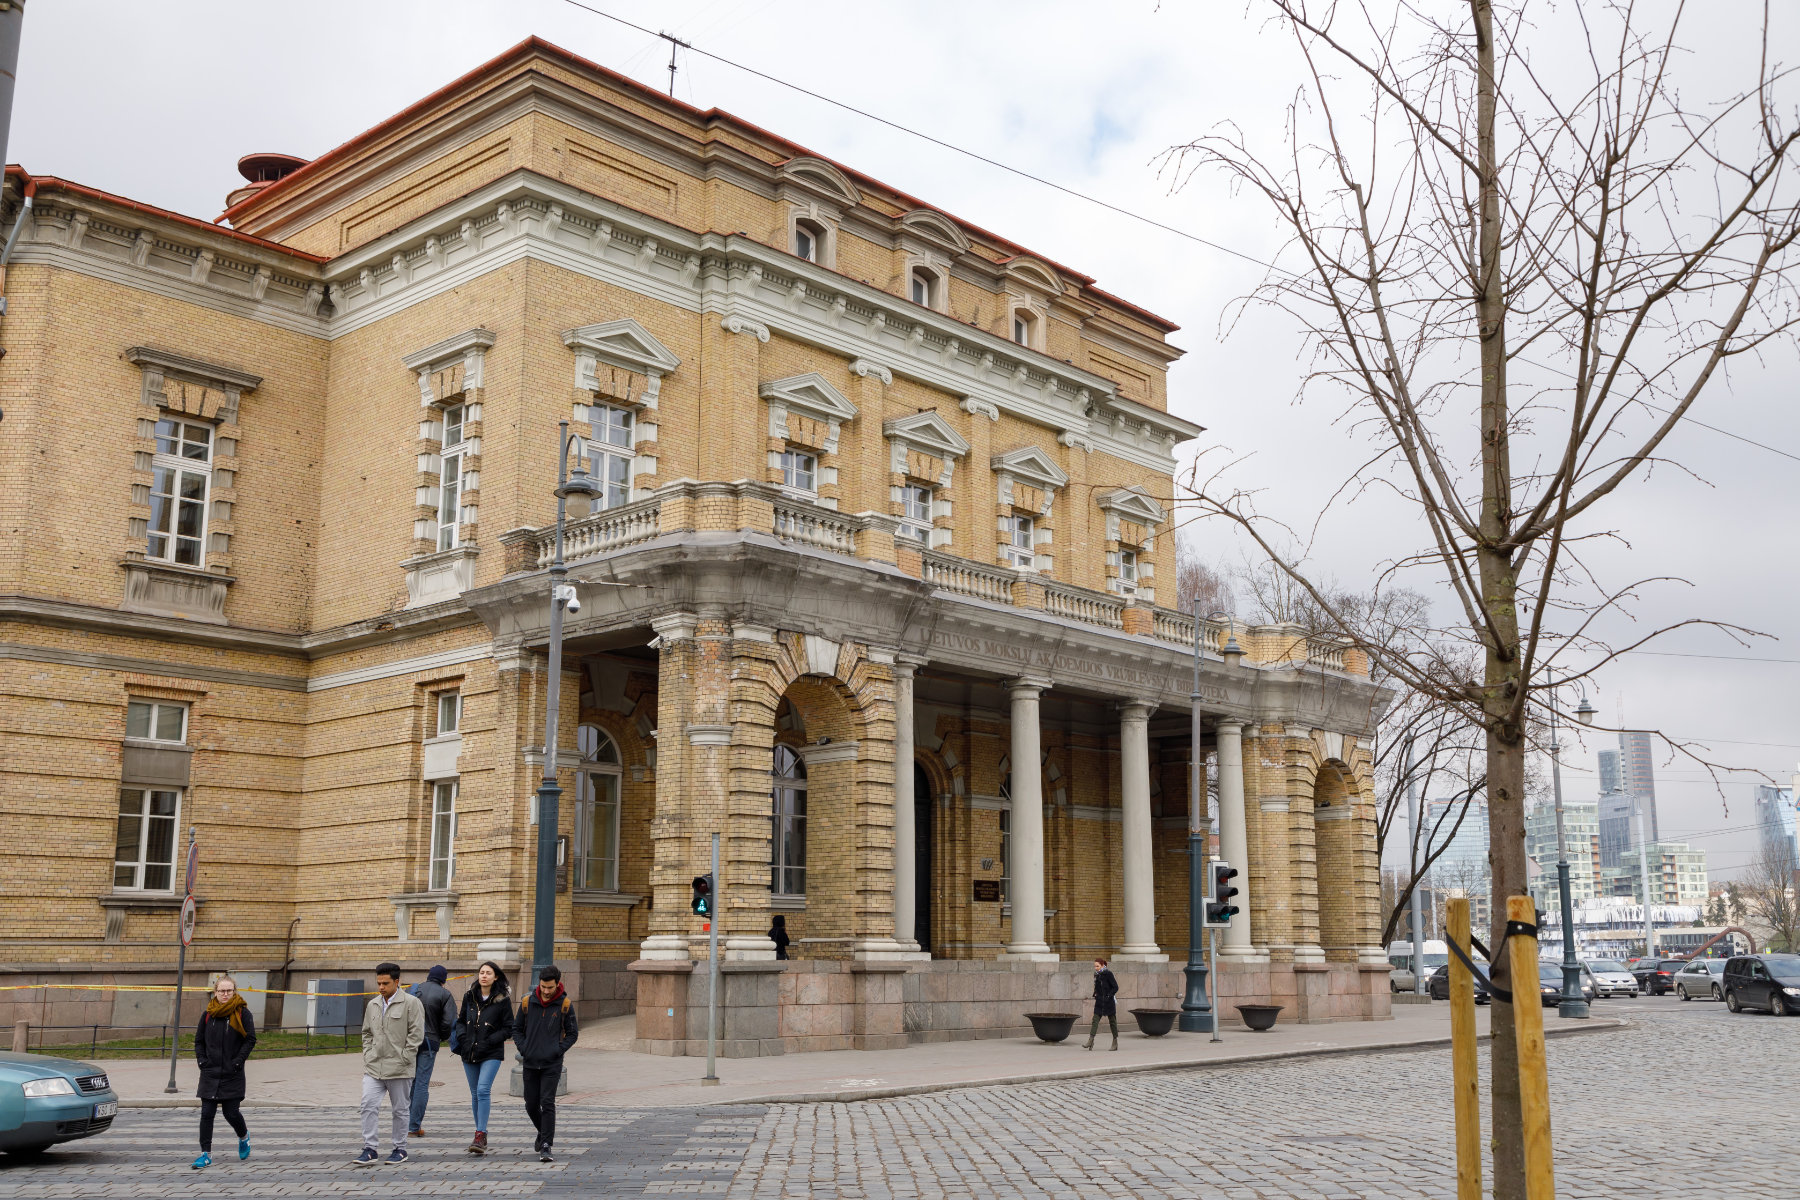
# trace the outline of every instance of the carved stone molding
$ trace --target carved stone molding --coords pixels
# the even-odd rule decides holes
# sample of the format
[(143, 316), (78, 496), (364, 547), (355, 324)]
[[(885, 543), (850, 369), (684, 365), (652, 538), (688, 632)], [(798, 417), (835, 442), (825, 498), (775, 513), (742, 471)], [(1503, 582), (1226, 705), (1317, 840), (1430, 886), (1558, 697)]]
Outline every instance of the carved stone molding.
[(412, 609), (455, 598), (474, 584), (475, 561), (480, 552), (477, 545), (464, 545), (402, 561), (408, 593), (407, 609)]
[(767, 326), (732, 313), (721, 320), (721, 327), (731, 333), (751, 334), (760, 342), (767, 343), (770, 339), (770, 331)]
[(236, 578), (208, 571), (139, 559), (129, 559), (120, 564), (126, 573), (125, 595), (119, 607), (125, 611), (175, 617), (212, 624), (227, 624), (223, 609), (228, 589)]

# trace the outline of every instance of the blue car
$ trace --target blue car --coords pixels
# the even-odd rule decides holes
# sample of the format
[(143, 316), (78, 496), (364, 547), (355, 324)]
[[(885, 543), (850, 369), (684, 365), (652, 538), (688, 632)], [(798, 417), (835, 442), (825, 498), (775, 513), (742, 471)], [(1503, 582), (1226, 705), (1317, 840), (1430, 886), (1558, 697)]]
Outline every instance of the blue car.
[(0, 1150), (13, 1155), (35, 1154), (54, 1144), (91, 1136), (107, 1130), (115, 1118), (119, 1102), (104, 1071), (91, 1065), (67, 1059), (32, 1054), (0, 1053)]

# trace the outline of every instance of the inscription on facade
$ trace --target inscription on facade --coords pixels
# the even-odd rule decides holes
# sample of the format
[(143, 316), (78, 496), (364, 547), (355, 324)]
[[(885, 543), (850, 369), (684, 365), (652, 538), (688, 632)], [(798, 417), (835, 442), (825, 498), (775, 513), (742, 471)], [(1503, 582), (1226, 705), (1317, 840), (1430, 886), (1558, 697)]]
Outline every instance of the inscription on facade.
[(991, 879), (975, 879), (973, 883), (973, 900), (977, 902), (999, 902), (1001, 898), (1000, 893), (1000, 881)]
[[(930, 648), (969, 659), (981, 660), (990, 666), (1040, 672), (1067, 681), (1083, 678), (1116, 690), (1187, 695), (1193, 686), (1190, 675), (1073, 654), (1058, 645), (1042, 646), (938, 629), (931, 633)], [(1228, 698), (1225, 688), (1203, 681), (1200, 690), (1203, 700), (1224, 703)]]

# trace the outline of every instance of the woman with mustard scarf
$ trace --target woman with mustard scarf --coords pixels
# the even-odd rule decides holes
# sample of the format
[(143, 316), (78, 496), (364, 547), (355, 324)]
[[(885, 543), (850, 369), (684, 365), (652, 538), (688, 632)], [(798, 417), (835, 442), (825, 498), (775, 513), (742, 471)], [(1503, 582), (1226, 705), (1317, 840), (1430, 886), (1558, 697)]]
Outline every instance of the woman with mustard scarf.
[(237, 994), (235, 982), (229, 975), (218, 979), (196, 1030), (195, 1051), (200, 1073), (198, 1093), (201, 1103), (199, 1134), (201, 1152), (191, 1166), (197, 1170), (211, 1166), (210, 1150), (216, 1111), (222, 1107), (227, 1121), (239, 1137), (238, 1158), (247, 1159), (251, 1151), (247, 1128), (239, 1107), (247, 1092), (245, 1063), (256, 1042), (255, 1024), (244, 998)]

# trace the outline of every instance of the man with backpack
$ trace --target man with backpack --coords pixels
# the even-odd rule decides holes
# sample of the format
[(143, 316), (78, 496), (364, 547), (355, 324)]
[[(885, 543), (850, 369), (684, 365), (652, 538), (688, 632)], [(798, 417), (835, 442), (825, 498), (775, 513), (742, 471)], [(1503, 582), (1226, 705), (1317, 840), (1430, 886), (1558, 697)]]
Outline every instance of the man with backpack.
[(538, 984), (521, 1005), (514, 1023), (514, 1041), (522, 1070), (522, 1083), (527, 1113), (537, 1131), (536, 1149), (542, 1162), (554, 1162), (552, 1148), (555, 1131), (555, 1099), (563, 1068), (563, 1056), (578, 1039), (578, 1024), (570, 999), (561, 983), (560, 969), (549, 963), (540, 974)]
[(418, 1051), (410, 1101), (409, 1138), (424, 1137), (422, 1123), (429, 1099), (428, 1092), (437, 1054), (442, 1044), (450, 1039), (457, 1015), (457, 1002), (445, 985), (448, 971), (441, 964), (431, 967), (425, 980), (413, 987), (412, 992), (422, 1003), (425, 1013), (425, 1041)]

